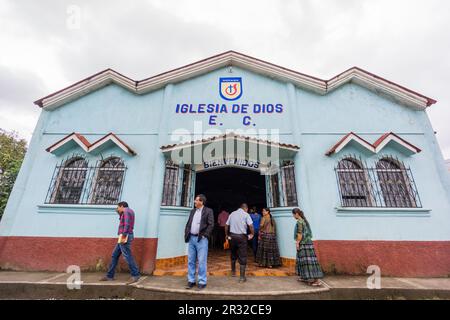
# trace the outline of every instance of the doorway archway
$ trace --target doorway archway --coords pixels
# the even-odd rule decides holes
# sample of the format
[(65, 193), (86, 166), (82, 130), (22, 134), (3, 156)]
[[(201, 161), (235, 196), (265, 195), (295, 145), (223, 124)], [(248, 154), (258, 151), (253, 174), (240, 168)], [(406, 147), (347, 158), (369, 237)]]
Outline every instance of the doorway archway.
[(265, 176), (260, 174), (260, 172), (246, 169), (230, 167), (204, 171), (196, 173), (195, 194), (204, 194), (207, 199), (206, 205), (214, 210), (215, 226), (212, 238), (210, 242), (210, 248), (219, 250), (224, 245), (218, 240), (222, 239), (218, 233), (222, 232), (217, 223), (219, 214), (223, 209), (230, 213), (239, 208), (240, 204), (246, 202), (250, 208), (255, 206), (259, 213), (266, 204), (266, 187)]

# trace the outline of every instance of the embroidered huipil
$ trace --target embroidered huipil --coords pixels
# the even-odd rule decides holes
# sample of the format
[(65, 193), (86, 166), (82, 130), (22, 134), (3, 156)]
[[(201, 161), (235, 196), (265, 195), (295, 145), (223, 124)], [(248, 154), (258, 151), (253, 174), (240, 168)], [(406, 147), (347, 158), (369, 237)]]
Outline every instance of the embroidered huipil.
[(300, 243), (306, 243), (311, 241), (312, 239), (312, 233), (305, 221), (302, 219), (298, 219), (294, 230), (294, 239), (297, 240), (301, 239)]

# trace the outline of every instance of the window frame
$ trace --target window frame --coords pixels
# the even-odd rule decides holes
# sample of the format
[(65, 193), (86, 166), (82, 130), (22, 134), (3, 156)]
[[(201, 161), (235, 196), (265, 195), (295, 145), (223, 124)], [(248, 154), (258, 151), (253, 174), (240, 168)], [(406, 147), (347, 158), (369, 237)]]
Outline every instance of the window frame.
[[(127, 167), (123, 158), (119, 156), (113, 155), (101, 160), (97, 161), (95, 166), (91, 166), (89, 160), (83, 155), (76, 154), (61, 160), (60, 164), (56, 164), (50, 182), (45, 201), (44, 204), (55, 205), (63, 205), (67, 204), (72, 205), (92, 205), (96, 206), (117, 204), (120, 200), (122, 196)], [(118, 190), (117, 201), (114, 203), (106, 203), (94, 202), (95, 194), (98, 184), (98, 176), (101, 171), (122, 171), (120, 188), (114, 190)], [(79, 160), (83, 160), (83, 167), (80, 169), (84, 171), (84, 179), (81, 186), (79, 188), (79, 195), (77, 201), (67, 202), (58, 201), (57, 197), (60, 192), (65, 172), (81, 170), (77, 167), (72, 170), (68, 165)], [(107, 168), (101, 166), (112, 159), (117, 159), (122, 164), (122, 168)]]
[[(125, 177), (126, 169), (125, 162), (121, 157), (112, 155), (107, 158), (100, 160), (98, 160), (95, 169), (94, 175), (92, 179), (92, 185), (89, 194), (88, 204), (97, 205), (108, 205), (117, 204), (120, 200), (122, 194)], [(117, 172), (121, 171), (122, 173), (121, 178), (120, 185), (118, 189), (118, 194), (116, 199), (110, 203), (97, 202), (96, 199), (97, 194), (97, 190), (99, 183), (99, 174), (106, 171)], [(106, 168), (104, 167), (107, 163), (113, 159), (117, 159), (121, 167), (112, 167)]]
[[(54, 204), (79, 204), (85, 190), (86, 179), (88, 181), (88, 162), (85, 157), (78, 155), (74, 155), (63, 161), (62, 162), (58, 169), (57, 176), (55, 180), (51, 181), (50, 188), (53, 188), (50, 198), (49, 203)], [(58, 196), (60, 192), (62, 192), (61, 188), (66, 186), (62, 186), (64, 174), (67, 172), (75, 172), (80, 170), (84, 172), (84, 176), (82, 184), (79, 188), (79, 193), (78, 198), (76, 202), (57, 202)], [(81, 160), (83, 163), (83, 167), (70, 167), (69, 165)], [(52, 182), (54, 184), (52, 187)]]
[[(163, 207), (192, 207), (195, 189), (195, 178), (196, 174), (191, 165), (184, 165), (183, 163), (177, 164), (169, 160), (165, 160), (161, 205)], [(168, 173), (172, 171), (169, 177)]]
[[(380, 188), (381, 193), (385, 207), (390, 208), (418, 208), (416, 199), (412, 196), (413, 192), (413, 188), (411, 185), (411, 180), (407, 174), (407, 171), (403, 163), (400, 162), (392, 157), (388, 156), (382, 156), (376, 163), (376, 169), (377, 177)], [(405, 202), (406, 206), (398, 206), (400, 205), (391, 206), (393, 200), (396, 205), (398, 201), (396, 194), (395, 193), (392, 200), (392, 195), (387, 196), (386, 191), (391, 191), (383, 187), (386, 183), (382, 184), (381, 181), (387, 181), (382, 177), (390, 174), (388, 173), (393, 173), (396, 177), (401, 178), (401, 183), (405, 190), (404, 198), (399, 202)], [(391, 165), (397, 168), (381, 168), (380, 163), (387, 163)], [(380, 172), (384, 172), (386, 174), (383, 174), (380, 176)], [(396, 182), (394, 185), (398, 185)]]
[[(374, 202), (373, 199), (373, 188), (368, 171), (364, 169), (368, 166), (364, 165), (362, 160), (357, 158), (353, 156), (347, 156), (339, 160), (335, 169), (336, 171), (336, 177), (340, 195), (341, 205), (344, 207), (372, 207)], [(357, 195), (349, 195), (352, 196), (364, 196), (364, 198), (359, 199), (344, 199), (344, 191), (342, 186), (347, 184), (342, 183), (344, 174), (352, 175), (353, 173), (355, 179), (358, 192)], [(348, 162), (358, 168), (345, 168), (345, 166), (340, 167), (343, 162)], [(365, 201), (366, 205), (358, 205), (358, 201), (360, 202)], [(348, 202), (351, 203), (352, 200), (354, 201), (353, 205), (349, 205), (344, 202)], [(360, 187), (365, 186), (361, 194)]]
[[(334, 170), (335, 170), (339, 199), (341, 208), (354, 208), (369, 209), (373, 208), (386, 209), (418, 209), (422, 208), (422, 204), (420, 198), (411, 168), (406, 166), (401, 160), (390, 155), (383, 155), (374, 161), (374, 166), (370, 167), (359, 157), (352, 155), (345, 155), (336, 163)], [(343, 187), (342, 179), (343, 175), (350, 171), (359, 173), (359, 177), (364, 177), (366, 187), (365, 188), (367, 194), (366, 199), (366, 205), (356, 202), (362, 200), (349, 200), (345, 199), (347, 189)], [(393, 198), (387, 196), (385, 185), (386, 177), (381, 172), (395, 172), (396, 181), (400, 178), (405, 191), (403, 200), (398, 200), (397, 195)], [(361, 169), (342, 169), (341, 165), (344, 161), (350, 161)], [(386, 169), (379, 164), (384, 161), (396, 166), (396, 169)], [(354, 181), (363, 181), (361, 178)], [(357, 182), (356, 185), (364, 185)], [(399, 194), (402, 195), (401, 191)]]

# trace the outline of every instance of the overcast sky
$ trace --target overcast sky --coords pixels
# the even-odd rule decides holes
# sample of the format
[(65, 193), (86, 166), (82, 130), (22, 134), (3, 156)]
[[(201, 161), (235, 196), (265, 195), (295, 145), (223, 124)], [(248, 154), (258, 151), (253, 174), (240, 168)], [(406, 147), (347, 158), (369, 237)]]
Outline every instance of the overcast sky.
[(109, 67), (134, 79), (138, 80), (229, 50), (233, 50), (327, 80), (351, 66), (358, 66), (439, 101), (427, 110), (445, 158), (450, 157), (450, 1), (351, 0), (269, 1), (228, 0), (224, 1), (171, 1), (167, 0), (147, 1), (30, 1), (2, 0), (0, 6), (0, 128), (17, 131), (20, 136), (29, 140), (39, 115), (39, 109), (33, 101), (104, 69)]

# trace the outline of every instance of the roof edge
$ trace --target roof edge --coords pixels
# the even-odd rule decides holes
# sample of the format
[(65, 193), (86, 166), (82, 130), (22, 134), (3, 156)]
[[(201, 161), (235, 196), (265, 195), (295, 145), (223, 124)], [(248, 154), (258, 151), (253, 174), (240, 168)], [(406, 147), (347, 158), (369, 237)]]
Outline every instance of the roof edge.
[(139, 81), (130, 78), (110, 68), (106, 69), (33, 102), (41, 108), (52, 109), (71, 101), (101, 87), (113, 82), (137, 94), (141, 94), (156, 90), (170, 83), (176, 83), (200, 75), (227, 65), (233, 65), (245, 68), (260, 74), (273, 77), (281, 81), (290, 82), (295, 85), (324, 95), (351, 81), (355, 82), (369, 89), (384, 93), (410, 107), (422, 110), (438, 102), (433, 99), (358, 67), (354, 66), (327, 80), (322, 79), (308, 75), (256, 58), (231, 50), (173, 69)]

